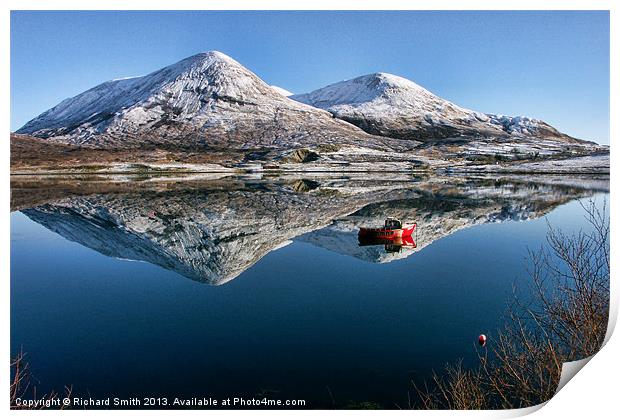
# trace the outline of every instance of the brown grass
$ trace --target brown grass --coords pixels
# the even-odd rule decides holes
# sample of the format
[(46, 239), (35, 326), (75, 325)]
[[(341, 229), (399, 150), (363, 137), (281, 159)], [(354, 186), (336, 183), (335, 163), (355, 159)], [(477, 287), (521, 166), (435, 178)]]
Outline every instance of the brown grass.
[(150, 163), (165, 164), (176, 163), (199, 164), (216, 164), (229, 165), (241, 162), (247, 151), (209, 148), (201, 147), (180, 149), (171, 145), (165, 148), (155, 144), (138, 149), (99, 149), (94, 147), (65, 144), (29, 136), (11, 133), (10, 137), (11, 173), (29, 173), (43, 171), (64, 171), (94, 172), (121, 163)]

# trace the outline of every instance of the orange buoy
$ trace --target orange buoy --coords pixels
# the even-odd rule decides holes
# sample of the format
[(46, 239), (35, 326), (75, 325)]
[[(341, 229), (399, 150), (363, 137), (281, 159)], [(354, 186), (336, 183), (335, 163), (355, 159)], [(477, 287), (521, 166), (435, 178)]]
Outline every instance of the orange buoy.
[(482, 334), (480, 336), (479, 334), (478, 341), (479, 345), (484, 347), (486, 344), (487, 339), (486, 335)]

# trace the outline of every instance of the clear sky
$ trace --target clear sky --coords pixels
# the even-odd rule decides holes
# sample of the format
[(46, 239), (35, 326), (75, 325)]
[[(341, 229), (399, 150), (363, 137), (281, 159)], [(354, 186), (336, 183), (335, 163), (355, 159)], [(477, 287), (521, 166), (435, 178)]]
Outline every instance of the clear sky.
[(94, 12), (18, 11), (11, 14), (11, 129), (16, 130), (29, 120), (61, 101), (109, 79), (146, 74), (198, 52), (218, 50), (231, 56), (268, 82), (300, 94), (334, 82), (378, 71), (396, 74), (412, 80), (437, 94), (462, 106), (484, 112), (529, 116), (542, 119), (571, 135), (609, 145), (609, 12), (289, 12), (169, 12), (98, 11)]

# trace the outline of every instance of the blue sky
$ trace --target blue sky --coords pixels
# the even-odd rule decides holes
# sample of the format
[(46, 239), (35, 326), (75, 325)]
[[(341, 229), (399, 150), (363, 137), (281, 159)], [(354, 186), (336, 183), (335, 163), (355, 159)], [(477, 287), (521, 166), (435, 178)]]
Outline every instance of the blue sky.
[(98, 11), (94, 12), (14, 11), (11, 15), (11, 129), (16, 130), (29, 120), (62, 100), (109, 79), (146, 74), (201, 51), (218, 50), (231, 56), (268, 82), (300, 94), (334, 82), (377, 71), (393, 73), (410, 79), (439, 95), (462, 106), (481, 111), (539, 118), (576, 137), (609, 144), (609, 14), (603, 11), (573, 12), (286, 12), (169, 12)]

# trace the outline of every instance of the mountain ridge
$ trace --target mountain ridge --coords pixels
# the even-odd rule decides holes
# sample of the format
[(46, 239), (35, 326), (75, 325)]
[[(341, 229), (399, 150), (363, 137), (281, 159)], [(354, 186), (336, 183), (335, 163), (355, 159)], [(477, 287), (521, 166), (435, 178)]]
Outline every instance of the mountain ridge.
[(326, 110), (337, 118), (350, 122), (371, 134), (423, 141), (428, 138), (436, 139), (467, 135), (481, 135), (485, 137), (538, 136), (578, 140), (560, 132), (543, 121), (523, 116), (515, 117), (480, 112), (461, 107), (434, 94), (411, 80), (388, 73), (373, 73), (334, 83), (304, 94), (292, 95), (292, 99)]

